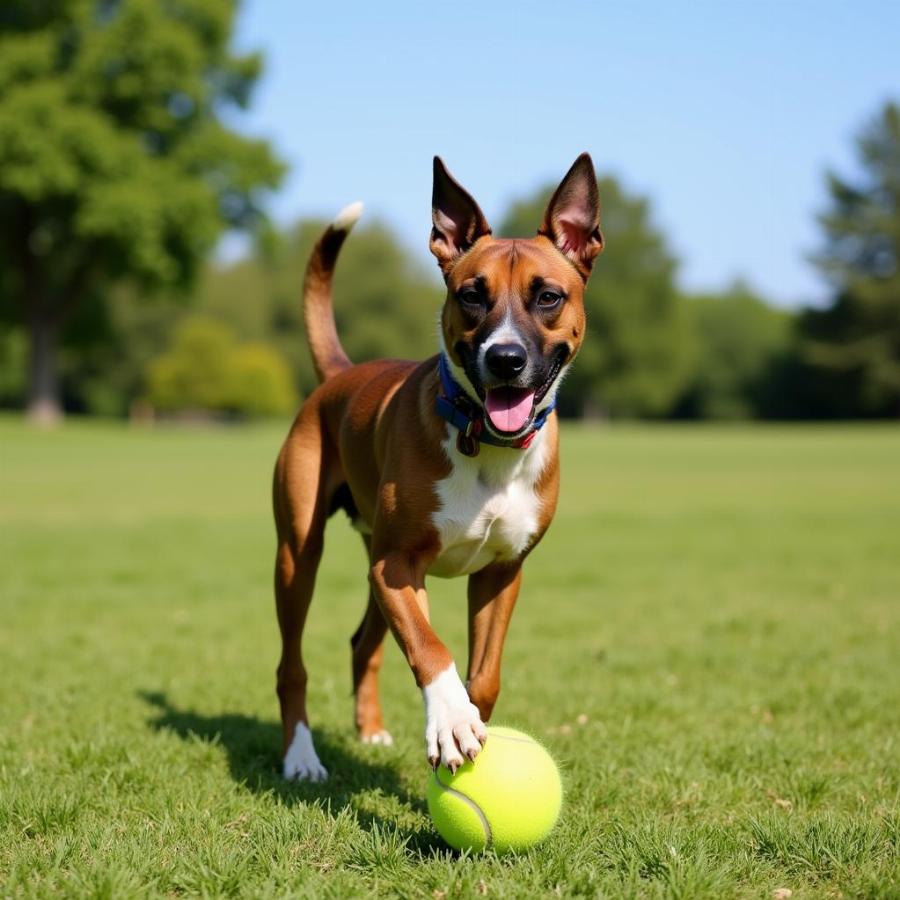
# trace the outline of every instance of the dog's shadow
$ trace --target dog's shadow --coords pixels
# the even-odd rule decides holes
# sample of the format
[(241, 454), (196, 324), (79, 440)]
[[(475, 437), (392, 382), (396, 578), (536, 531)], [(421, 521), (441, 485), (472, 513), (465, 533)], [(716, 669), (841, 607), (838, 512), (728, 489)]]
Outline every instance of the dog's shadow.
[(380, 792), (391, 796), (414, 812), (425, 813), (426, 807), (421, 797), (411, 794), (400, 777), (397, 766), (375, 756), (384, 752), (382, 748), (360, 748), (358, 753), (350, 751), (341, 739), (319, 730), (314, 731), (315, 742), (320, 758), (330, 774), (326, 782), (317, 783), (286, 781), (280, 774), (281, 725), (240, 713), (210, 715), (175, 707), (164, 692), (139, 691), (138, 695), (155, 711), (148, 723), (154, 730), (171, 732), (184, 740), (199, 740), (221, 746), (227, 755), (230, 772), (233, 779), (255, 793), (271, 793), (287, 804), (319, 803), (333, 815), (346, 808), (352, 809), (363, 829), (370, 830), (375, 826), (395, 828), (407, 842), (408, 849), (425, 853), (445, 848), (430, 827), (401, 827), (398, 823), (370, 810), (360, 800), (363, 795)]

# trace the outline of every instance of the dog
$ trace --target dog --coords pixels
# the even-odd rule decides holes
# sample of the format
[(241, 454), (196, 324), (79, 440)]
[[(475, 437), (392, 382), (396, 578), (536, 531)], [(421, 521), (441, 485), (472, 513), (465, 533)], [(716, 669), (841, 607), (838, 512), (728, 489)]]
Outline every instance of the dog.
[[(347, 207), (323, 233), (308, 262), (303, 292), (307, 337), (319, 384), (303, 404), (277, 457), (273, 495), (277, 540), (275, 592), (282, 647), (276, 682), (283, 726), (283, 775), (289, 779), (320, 781), (328, 776), (314, 748), (306, 706), (307, 673), (301, 656), (301, 639), (322, 551), (326, 519), (343, 508), (363, 538), (369, 559), (369, 596), (364, 616), (351, 641), (356, 730), (364, 743), (391, 744), (380, 707), (378, 682), (385, 635), (390, 628), (424, 698), (426, 759), (454, 770), (480, 752), (500, 687), (500, 665), (504, 639), (520, 589), (523, 561), (544, 535), (556, 510), (559, 480), (557, 419), (554, 409), (559, 384), (579, 351), (585, 331), (583, 293), (595, 259), (603, 247), (597, 181), (590, 156), (580, 155), (553, 194), (534, 239), (495, 239), (478, 204), (435, 156), (430, 245), (448, 287), (440, 318), (441, 353), (423, 362), (381, 360), (352, 365), (337, 336), (331, 300), (332, 278), (339, 250), (363, 208), (359, 203)], [(469, 657), (465, 684), (451, 655), (429, 623), (426, 576), (468, 576)]]

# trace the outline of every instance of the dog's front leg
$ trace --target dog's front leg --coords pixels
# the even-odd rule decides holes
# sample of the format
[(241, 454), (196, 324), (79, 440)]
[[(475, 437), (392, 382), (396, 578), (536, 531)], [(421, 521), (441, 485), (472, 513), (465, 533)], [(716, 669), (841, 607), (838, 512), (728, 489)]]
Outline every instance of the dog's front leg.
[(469, 576), (468, 589), (469, 619), (469, 663), (467, 677), (467, 687), (470, 698), (477, 706), (484, 721), (489, 719), (500, 690), (500, 668), (504, 641), (520, 587), (522, 574), (521, 563), (517, 561), (509, 563), (495, 563)]
[(460, 679), (450, 653), (431, 628), (428, 616), (428, 601), (424, 586), (425, 562), (416, 560), (405, 553), (389, 553), (374, 561), (370, 571), (370, 578), (374, 593), (423, 694), (426, 720), (425, 738), (428, 761), (435, 767), (439, 762), (455, 771), (465, 758), (474, 759), (487, 737), (486, 730), (477, 708), (471, 701)]

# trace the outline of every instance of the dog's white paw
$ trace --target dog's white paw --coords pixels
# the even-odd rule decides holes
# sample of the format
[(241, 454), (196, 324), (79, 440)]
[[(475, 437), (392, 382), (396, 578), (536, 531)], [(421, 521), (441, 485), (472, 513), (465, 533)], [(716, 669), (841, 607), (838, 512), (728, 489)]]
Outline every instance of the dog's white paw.
[(391, 734), (386, 730), (381, 730), (374, 733), (361, 736), (360, 741), (364, 744), (373, 745), (392, 746), (394, 742)]
[(435, 767), (439, 762), (454, 771), (467, 759), (475, 759), (487, 737), (487, 732), (477, 708), (472, 704), (456, 670), (455, 664), (451, 665), (423, 689), (426, 720), (425, 738), (428, 761)]
[(299, 722), (296, 727), (293, 739), (285, 755), (283, 763), (283, 774), (285, 779), (292, 780), (307, 780), (313, 782), (321, 782), (327, 779), (328, 773), (320, 761), (315, 750), (310, 730), (305, 723)]

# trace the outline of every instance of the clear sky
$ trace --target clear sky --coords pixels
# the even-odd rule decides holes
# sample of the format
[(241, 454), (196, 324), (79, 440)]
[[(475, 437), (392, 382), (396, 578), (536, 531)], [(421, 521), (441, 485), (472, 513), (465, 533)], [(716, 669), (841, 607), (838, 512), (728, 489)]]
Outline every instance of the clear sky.
[(478, 200), (490, 220), (497, 224), (509, 201), (561, 176), (582, 149), (591, 152), (599, 173), (618, 175), (629, 189), (650, 195), (655, 216), (682, 262), (679, 280), (688, 289), (715, 290), (740, 275), (777, 302), (787, 304), (822, 299), (826, 288), (806, 259), (819, 240), (814, 214), (825, 206), (824, 169), (853, 170), (852, 138), (886, 98), (900, 99), (900, 0), (784, 0), (673, 2), (531, 2), (301, 2), (297, 0), (245, 0), (236, 37), (239, 48), (264, 50), (268, 63), (251, 111), (238, 119), (241, 128), (270, 137), (292, 171), (270, 208), (280, 223), (310, 214), (330, 216), (347, 203), (362, 198), (370, 215), (386, 220), (424, 259), (430, 225), (431, 157), (437, 152)]

